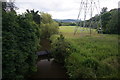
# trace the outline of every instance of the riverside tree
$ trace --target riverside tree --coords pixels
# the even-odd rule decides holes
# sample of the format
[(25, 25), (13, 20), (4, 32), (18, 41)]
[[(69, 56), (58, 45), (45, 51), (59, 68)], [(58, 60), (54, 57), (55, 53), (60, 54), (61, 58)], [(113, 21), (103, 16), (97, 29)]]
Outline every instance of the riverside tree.
[(52, 44), (52, 53), (54, 54), (52, 54), (56, 62), (64, 64), (65, 63), (65, 59), (73, 52), (76, 50), (71, 46), (69, 42), (65, 40), (64, 36), (61, 34), (60, 37), (58, 37), (56, 41), (53, 43)]
[(16, 10), (8, 11), (4, 10), (7, 8), (4, 8), (2, 12), (2, 64), (3, 64), (2, 66), (3, 80), (24, 80), (26, 75), (31, 72), (34, 71), (38, 70), (37, 69), (35, 65), (36, 65), (36, 61), (37, 57), (35, 54), (35, 53), (39, 47), (40, 37), (40, 30), (38, 26), (32, 18), (32, 15), (25, 13), (25, 17), (24, 15), (17, 15), (15, 11)]
[(41, 22), (40, 26), (41, 30), (41, 38), (48, 39), (54, 34), (57, 34), (58, 32), (58, 23), (53, 20), (50, 14), (42, 12), (40, 14), (42, 19)]

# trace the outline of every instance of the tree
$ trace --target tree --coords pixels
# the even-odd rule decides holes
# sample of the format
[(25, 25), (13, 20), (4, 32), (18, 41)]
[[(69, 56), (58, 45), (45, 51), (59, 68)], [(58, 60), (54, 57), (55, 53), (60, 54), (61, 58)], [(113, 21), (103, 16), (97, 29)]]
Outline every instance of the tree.
[(120, 13), (118, 9), (113, 9), (108, 12), (104, 12), (106, 13), (101, 14), (102, 25), (103, 33), (112, 34), (118, 34), (118, 27), (119, 29), (118, 23), (119, 19), (118, 21), (119, 17), (119, 15)]
[(113, 10), (109, 13), (111, 13), (111, 18), (107, 25), (106, 26), (108, 30), (108, 33), (117, 34), (118, 34), (118, 29), (119, 25), (118, 24), (118, 20), (120, 17), (117, 15), (120, 14), (120, 12), (117, 11), (119, 10)]
[(27, 13), (32, 15), (33, 16), (33, 20), (38, 24), (40, 24), (41, 20), (41, 18), (39, 14), (38, 15), (39, 11), (36, 11), (35, 13), (34, 9), (29, 11), (27, 8), (26, 12), (27, 10)]
[(118, 8), (118, 27), (119, 25), (118, 30), (118, 34), (120, 34), (120, 30), (119, 32), (120, 28), (120, 25), (119, 27), (120, 21), (120, 8)]
[(36, 61), (37, 57), (35, 53), (39, 47), (40, 37), (40, 30), (37, 24), (33, 21), (32, 16), (33, 15), (28, 14), (25, 16), (21, 15), (17, 15), (16, 12), (12, 11), (7, 12), (3, 10), (2, 13), (2, 23), (3, 21), (2, 28), (2, 62), (3, 60), (2, 64), (3, 76), (3, 80), (24, 80), (24, 77), (29, 73), (32, 71), (36, 71), (36, 69), (37, 69), (35, 65), (36, 65)]
[(15, 6), (14, 2), (2, 2), (2, 7), (3, 11), (14, 11), (19, 8)]
[(58, 23), (52, 20), (51, 15), (50, 14), (41, 12), (40, 15), (41, 13), (41, 18), (42, 18), (40, 27), (41, 29), (42, 34), (41, 32), (41, 38), (49, 39), (51, 36), (51, 35), (59, 33), (58, 32)]
[(110, 12), (107, 12), (101, 15), (102, 26), (103, 32), (104, 33), (108, 33), (108, 27), (106, 26), (111, 18), (110, 16), (111, 16)]
[(107, 7), (103, 7), (101, 13), (101, 14), (105, 14), (103, 13), (107, 12)]
[(52, 44), (52, 54), (56, 62), (64, 64), (65, 63), (65, 59), (76, 49), (72, 49), (74, 48), (70, 45), (70, 43), (66, 41), (63, 35), (61, 33), (60, 37), (58, 37), (56, 41), (53, 43)]

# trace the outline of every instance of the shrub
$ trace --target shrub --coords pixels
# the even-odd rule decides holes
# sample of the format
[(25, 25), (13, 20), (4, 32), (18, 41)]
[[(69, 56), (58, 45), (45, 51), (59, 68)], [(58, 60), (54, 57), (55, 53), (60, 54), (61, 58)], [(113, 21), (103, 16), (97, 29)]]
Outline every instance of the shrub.
[(52, 53), (54, 54), (52, 54), (55, 60), (56, 61), (60, 63), (64, 63), (65, 59), (66, 58), (72, 53), (73, 49), (69, 42), (68, 42), (64, 39), (63, 35), (60, 35), (60, 37), (58, 37), (56, 41), (53, 43), (52, 44)]
[(2, 54), (2, 60), (3, 66), (2, 64), (3, 70), (3, 80), (5, 79), (8, 80), (23, 80), (24, 78), (28, 73), (28, 72), (35, 71), (37, 69), (35, 65), (36, 65), (36, 61), (37, 57), (35, 54), (36, 51), (39, 46), (40, 38), (39, 40), (40, 31), (38, 25), (33, 21), (31, 16), (28, 17), (27, 13), (26, 16), (18, 15), (14, 12), (10, 11), (11, 12), (7, 12), (3, 11), (2, 16), (3, 17), (2, 22), (3, 22), (2, 27), (2, 36), (3, 34), (2, 42), (3, 40), (2, 47), (3, 45)]
[(74, 79), (79, 78), (96, 78), (96, 70), (98, 69), (99, 65), (98, 61), (93, 58), (87, 58), (83, 56), (76, 54), (78, 53), (74, 53), (70, 55), (66, 60), (66, 67), (68, 71), (68, 73), (71, 79), (72, 78)]
[(41, 23), (40, 27), (41, 25), (41, 38), (48, 39), (54, 34), (57, 34), (58, 32), (58, 23), (52, 20), (51, 15), (47, 13), (42, 13), (44, 12), (40, 13), (42, 18)]

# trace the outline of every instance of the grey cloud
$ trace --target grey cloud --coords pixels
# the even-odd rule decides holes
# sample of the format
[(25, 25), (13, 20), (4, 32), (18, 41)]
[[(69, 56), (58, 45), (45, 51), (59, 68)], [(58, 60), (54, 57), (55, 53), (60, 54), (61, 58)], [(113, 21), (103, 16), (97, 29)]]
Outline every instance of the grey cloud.
[[(18, 12), (19, 11), (24, 12), (27, 8), (32, 9), (33, 9), (46, 12), (50, 13), (54, 18), (59, 18), (57, 17), (61, 18), (59, 17), (64, 18), (76, 18), (76, 17), (78, 14), (80, 2), (82, 0), (28, 0), (30, 1), (26, 0), (16, 0), (16, 4), (19, 8)], [(99, 0), (101, 3), (101, 7), (109, 6), (107, 7), (110, 9), (116, 6), (116, 2), (119, 0)], [(110, 5), (113, 4), (112, 6)]]

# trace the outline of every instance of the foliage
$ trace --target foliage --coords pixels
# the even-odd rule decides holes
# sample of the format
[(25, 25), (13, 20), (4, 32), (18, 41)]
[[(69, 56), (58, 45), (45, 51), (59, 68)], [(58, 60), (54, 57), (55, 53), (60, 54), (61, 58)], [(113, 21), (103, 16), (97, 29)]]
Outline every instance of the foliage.
[[(65, 59), (65, 65), (67, 69), (67, 72), (70, 77), (70, 79), (83, 78), (101, 78), (111, 78), (116, 79), (114, 78), (119, 78), (119, 73), (118, 69), (120, 65), (119, 60), (120, 58), (118, 50), (118, 35), (99, 34), (97, 34), (97, 33), (90, 36), (81, 36), (84, 32), (82, 32), (78, 34), (79, 36), (73, 35), (75, 36), (70, 36), (69, 34), (73, 34), (72, 28), (74, 31), (73, 27), (60, 27), (60, 31), (66, 36), (66, 39), (71, 45), (73, 47), (77, 50), (73, 52), (66, 58)], [(68, 34), (66, 34), (67, 32)], [(69, 29), (70, 28), (72, 29)]]
[(40, 38), (39, 40), (40, 31), (38, 26), (33, 20), (31, 15), (26, 14), (26, 16), (20, 15), (18, 15), (14, 12), (16, 11), (7, 11), (9, 12), (3, 11), (2, 14), (3, 19), (2, 20), (3, 24), (2, 25), (2, 42), (3, 40), (2, 47), (3, 45), (2, 54), (2, 59), (3, 63), (2, 67), (3, 73), (3, 80), (5, 79), (10, 80), (23, 80), (27, 73), (31, 72), (32, 71), (36, 71), (36, 65), (35, 67), (37, 56), (35, 54), (36, 51), (39, 46)]
[(103, 7), (101, 13), (101, 14), (105, 14), (103, 13), (107, 12), (108, 7), (107, 9), (107, 7)]
[(58, 26), (77, 26), (75, 22), (56, 22), (60, 25)]
[(119, 30), (118, 26), (119, 28), (118, 21), (118, 17), (119, 19), (118, 15), (119, 13), (120, 15), (120, 11), (118, 14), (118, 11), (117, 10), (113, 10), (109, 13), (111, 13), (111, 18), (107, 25), (106, 24), (107, 29), (107, 33), (119, 34), (118, 33), (118, 28)]
[[(118, 21), (120, 12), (118, 9), (113, 9), (109, 11), (107, 11), (107, 7), (103, 7), (103, 8), (100, 15), (97, 16), (95, 16), (92, 18), (90, 19), (94, 19), (92, 20), (99, 22), (98, 20), (98, 18), (99, 20), (101, 15), (101, 18), (102, 30), (104, 34), (119, 34), (118, 30), (119, 28), (118, 24), (119, 26), (119, 21), (118, 23), (119, 19)], [(98, 30), (100, 26), (98, 26), (97, 28)]]
[(18, 9), (14, 3), (15, 2), (2, 2), (2, 7), (3, 11), (16, 11), (14, 10)]
[(30, 10), (26, 10), (28, 14), (31, 14), (33, 18), (34, 22), (37, 22), (35, 23), (40, 24), (41, 20), (41, 18), (39, 14), (37, 13), (40, 11), (36, 11), (35, 13), (34, 9), (32, 10), (28, 11)]
[(114, 9), (110, 11), (103, 14), (102, 15), (102, 23), (103, 29), (103, 33), (112, 34), (118, 34), (118, 29), (119, 27), (118, 22), (119, 16), (118, 16), (120, 13), (118, 10), (119, 9)]
[(108, 12), (107, 12), (101, 15), (102, 24), (103, 32), (104, 33), (108, 33), (108, 29), (109, 30), (107, 26), (106, 26), (111, 18), (110, 17), (111, 14)]
[[(109, 38), (105, 38), (100, 40), (94, 37), (85, 37), (81, 39), (71, 39), (72, 43), (71, 45), (75, 45), (73, 46), (76, 47), (77, 50), (67, 58), (66, 59), (66, 65), (68, 66), (66, 66), (68, 70), (68, 75), (69, 73), (70, 78), (118, 78), (117, 74), (118, 70), (117, 71), (118, 67), (117, 54), (118, 56), (117, 48), (118, 50), (117, 42), (116, 40), (116, 44), (115, 41), (111, 39), (110, 41)], [(114, 42), (114, 43), (111, 43), (111, 41)], [(103, 41), (104, 39), (104, 43)]]
[[(101, 31), (105, 34), (119, 34), (119, 30), (118, 32), (119, 26), (118, 27), (119, 23), (119, 21), (118, 23), (119, 19), (118, 21), (120, 12), (118, 9), (113, 9), (109, 11), (107, 11), (107, 7), (103, 7), (101, 13), (102, 14), (96, 15), (88, 20), (86, 20), (86, 24), (85, 27), (89, 27), (90, 25), (91, 23), (91, 25), (92, 27), (90, 28), (93, 28), (98, 29), (98, 33), (100, 28), (101, 29), (103, 29)], [(79, 24), (77, 24), (83, 26), (84, 21), (80, 21), (82, 22)], [(92, 19), (92, 25), (91, 22), (91, 21)]]
[(65, 58), (66, 58), (72, 53), (73, 49), (69, 42), (68, 42), (64, 39), (63, 35), (60, 35), (60, 37), (58, 37), (56, 41), (53, 43), (52, 44), (52, 53), (54, 54), (52, 54), (56, 62), (57, 61), (59, 63), (63, 63), (64, 65)]
[[(77, 24), (68, 22), (58, 22), (59, 24), (59, 26), (79, 26), (83, 27), (83, 26), (89, 28), (87, 27), (90, 27), (91, 24), (91, 28), (97, 29), (99, 29), (97, 30), (102, 29), (101, 32), (102, 30), (104, 34), (119, 34), (119, 30), (118, 32), (119, 26), (119, 22), (118, 21), (120, 20), (118, 20), (120, 17), (119, 18), (120, 10), (116, 9), (113, 9), (109, 11), (107, 11), (107, 7), (103, 7), (101, 13), (102, 14), (96, 15), (88, 20), (86, 20), (85, 26), (84, 25), (84, 21), (78, 22)], [(92, 25), (91, 23), (92, 20)]]
[(53, 34), (57, 34), (58, 32), (58, 28), (59, 28), (57, 23), (54, 21), (52, 19), (50, 14), (41, 12), (40, 15), (41, 13), (41, 19), (42, 17), (41, 23), (40, 27), (41, 25), (41, 38), (43, 38), (47, 39), (48, 38), (49, 39)]

